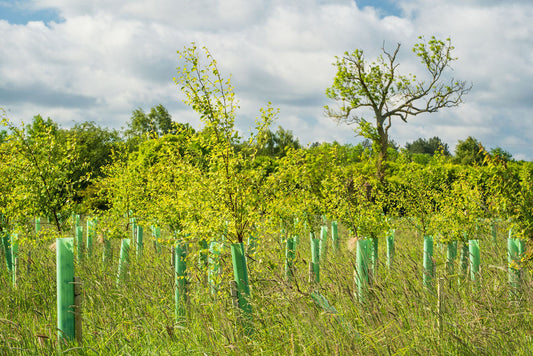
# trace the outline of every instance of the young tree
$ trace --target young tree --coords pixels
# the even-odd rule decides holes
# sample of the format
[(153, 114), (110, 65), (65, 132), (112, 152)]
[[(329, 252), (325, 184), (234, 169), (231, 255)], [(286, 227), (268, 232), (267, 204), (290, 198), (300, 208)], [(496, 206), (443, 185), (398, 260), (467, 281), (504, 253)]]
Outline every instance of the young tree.
[(227, 222), (227, 236), (229, 241), (242, 243), (253, 230), (253, 224), (258, 221), (259, 207), (263, 203), (264, 169), (253, 165), (256, 151), (253, 147), (259, 146), (257, 140), (262, 138), (277, 113), (271, 106), (261, 110), (261, 114), (257, 121), (256, 137), (252, 136), (243, 150), (237, 151), (236, 146), (239, 141), (239, 134), (234, 125), (238, 104), (229, 79), (223, 78), (214, 59), (208, 50), (204, 48), (205, 56), (201, 56), (195, 44), (179, 52), (181, 61), (177, 76), (174, 80), (185, 96), (184, 102), (199, 114), (204, 126), (199, 137), (200, 145), (208, 154), (207, 160), (208, 169), (199, 179), (203, 180), (205, 186), (211, 187), (203, 201), (206, 207), (202, 210), (204, 222), (213, 226), (212, 232)]
[(78, 177), (73, 180), (73, 171), (79, 167), (75, 141), (65, 137), (57, 125), (50, 119), (45, 120), (39, 115), (35, 116), (31, 125), (19, 127), (14, 126), (2, 112), (2, 125), (9, 129), (9, 134), (3, 144), (2, 155), (2, 163), (11, 175), (9, 196), (5, 197), (8, 201), (6, 215), (12, 220), (23, 222), (33, 215), (43, 215), (48, 218), (55, 228), (57, 235), (64, 231), (73, 207), (73, 200), (75, 193), (74, 187), (82, 182), (87, 177)]
[[(443, 41), (432, 37), (427, 43), (420, 37), (422, 41), (413, 47), (413, 51), (424, 65), (428, 78), (420, 81), (414, 74), (402, 75), (398, 73), (397, 57), (400, 49), (400, 43), (392, 52), (382, 48), (383, 54), (378, 57), (376, 61), (369, 63), (365, 58), (362, 50), (358, 49), (351, 53), (346, 52), (343, 57), (336, 60), (337, 73), (332, 86), (326, 90), (326, 96), (340, 103), (340, 107), (336, 108), (325, 107), (325, 113), (339, 122), (357, 125), (357, 133), (372, 140), (377, 149), (376, 173), (379, 180), (383, 181), (385, 175), (389, 134), (393, 119), (400, 119), (405, 122), (411, 116), (435, 112), (442, 108), (456, 106), (460, 104), (464, 95), (468, 93), (471, 87), (466, 82), (453, 79), (447, 81), (444, 77), (452, 61), (456, 60), (452, 55), (453, 48), (450, 39)], [(374, 124), (364, 117), (369, 113), (374, 116)]]

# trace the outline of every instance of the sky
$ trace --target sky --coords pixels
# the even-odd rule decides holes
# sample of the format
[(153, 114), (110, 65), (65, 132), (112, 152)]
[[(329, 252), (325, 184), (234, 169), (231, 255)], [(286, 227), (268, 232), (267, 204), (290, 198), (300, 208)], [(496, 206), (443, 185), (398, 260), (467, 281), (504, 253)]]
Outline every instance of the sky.
[(325, 141), (356, 144), (363, 139), (354, 135), (354, 127), (337, 123), (324, 115), (324, 105), (333, 103), (324, 94), (335, 76), (334, 57), (360, 48), (371, 62), (384, 48), (392, 50), (400, 42), (398, 73), (424, 75), (424, 69), (411, 50), (420, 37), (451, 38), (457, 60), (453, 62), (449, 75), (472, 84), (472, 89), (460, 106), (410, 118), (407, 123), (394, 121), (389, 136), (401, 146), (420, 138), (439, 137), (453, 149), (459, 140), (472, 136), (482, 142), (487, 149), (501, 147), (518, 159), (533, 160), (533, 23), (533, 0), (379, 0), (151, 0), (92, 0), (82, 1), (60, 0), (0, 0), (0, 104), (11, 120), (28, 122), (37, 114), (51, 118), (65, 128), (88, 120), (110, 128), (123, 128), (136, 108), (149, 109), (161, 103), (168, 109), (175, 121), (186, 122), (197, 128), (202, 127), (198, 115), (183, 103), (183, 95), (173, 81), (180, 63), (177, 51), (194, 42), (199, 46), (206, 46), (215, 58), (224, 77), (231, 77), (240, 106), (235, 125), (247, 137), (261, 108), (270, 103), (281, 110), (273, 129), (279, 125), (294, 132), (302, 144)]

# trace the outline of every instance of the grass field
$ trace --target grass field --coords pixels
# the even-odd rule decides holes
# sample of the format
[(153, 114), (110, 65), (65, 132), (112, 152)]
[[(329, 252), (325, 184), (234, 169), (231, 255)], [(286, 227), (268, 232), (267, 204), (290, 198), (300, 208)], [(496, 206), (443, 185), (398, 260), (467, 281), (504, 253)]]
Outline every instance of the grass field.
[[(404, 227), (396, 232), (396, 255), (391, 270), (386, 267), (385, 241), (380, 239), (378, 268), (366, 302), (362, 304), (354, 296), (355, 253), (347, 249), (344, 231), (340, 229), (341, 249), (335, 253), (329, 245), (326, 260), (321, 263), (321, 283), (319, 287), (308, 282), (308, 264), (311, 257), (309, 239), (301, 237), (297, 250), (294, 281), (288, 283), (284, 277), (284, 248), (277, 235), (263, 237), (255, 255), (248, 257), (252, 309), (252, 332), (246, 334), (240, 326), (238, 313), (233, 306), (229, 291), (229, 282), (232, 277), (230, 249), (224, 249), (220, 257), (223, 270), (219, 294), (212, 295), (207, 284), (205, 268), (199, 265), (196, 244), (192, 243), (188, 267), (188, 302), (186, 319), (176, 322), (174, 314), (174, 273), (169, 246), (163, 246), (160, 253), (156, 253), (151, 240), (147, 237), (143, 256), (137, 259), (133, 248), (126, 280), (117, 286), (116, 279), (120, 241), (112, 241), (113, 259), (106, 266), (102, 262), (102, 245), (97, 245), (91, 255), (76, 263), (76, 274), (83, 280), (83, 342), (79, 345), (75, 342), (62, 346), (60, 351), (67, 354), (106, 355), (208, 355), (231, 354), (328, 355), (416, 354), (429, 355), (531, 355), (533, 342), (533, 287), (529, 272), (524, 271), (522, 290), (518, 298), (510, 298), (507, 271), (506, 234), (501, 230), (495, 246), (488, 237), (479, 237), (481, 250), (481, 272), (477, 285), (456, 275), (447, 276), (445, 267), (446, 249), (436, 243), (434, 251), (436, 266), (435, 286), (441, 277), (441, 306), (439, 310), (437, 290), (429, 290), (422, 285), (423, 239)], [(51, 354), (58, 351), (56, 325), (55, 254), (44, 241), (40, 246), (20, 246), (18, 286), (13, 288), (5, 263), (0, 270), (0, 354)], [(337, 312), (319, 305), (311, 297), (312, 291), (318, 291)], [(29, 251), (32, 262), (28, 263)]]

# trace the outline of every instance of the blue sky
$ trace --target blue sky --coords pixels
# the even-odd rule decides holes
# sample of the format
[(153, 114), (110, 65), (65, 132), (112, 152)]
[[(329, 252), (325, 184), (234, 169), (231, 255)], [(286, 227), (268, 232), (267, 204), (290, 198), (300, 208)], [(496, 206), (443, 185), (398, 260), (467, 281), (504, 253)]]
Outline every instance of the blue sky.
[(357, 0), (155, 0), (148, 2), (141, 0), (99, 0), (83, 1), (61, 0), (0, 1), (0, 79), (0, 105), (12, 120), (28, 122), (36, 114), (50, 117), (65, 127), (88, 120), (114, 128), (122, 128), (135, 108), (149, 109), (160, 103), (167, 107), (175, 120), (200, 126), (199, 117), (181, 102), (182, 96), (173, 81), (178, 63), (177, 51), (193, 41), (208, 47), (217, 60), (225, 76), (230, 75), (240, 104), (236, 125), (245, 134), (249, 131), (260, 108), (270, 101), (281, 110), (276, 124), (293, 131), (304, 144), (319, 141), (359, 142), (351, 127), (337, 124), (323, 115), (323, 106), (329, 103), (324, 93), (333, 81), (335, 56), (359, 47), (370, 60), (380, 54), (381, 47), (391, 48), (401, 42), (399, 73), (423, 75), (423, 71), (410, 49), (421, 35), (452, 39), (458, 59), (450, 72), (453, 77), (473, 83), (473, 89), (461, 106), (413, 118), (406, 124), (400, 121), (393, 123), (391, 137), (401, 145), (421, 137), (439, 136), (453, 148), (457, 142), (471, 135), (483, 142), (487, 148), (501, 147), (520, 159), (533, 160), (533, 119), (530, 114), (533, 104), (533, 2), (526, 0), (511, 0), (504, 2), (493, 0)]
[(58, 11), (52, 8), (44, 8), (40, 9), (31, 7), (31, 3), (24, 1), (0, 1), (0, 18), (8, 21), (12, 24), (24, 25), (31, 21), (40, 21), (47, 23), (52, 21), (59, 22), (62, 20), (59, 15)]

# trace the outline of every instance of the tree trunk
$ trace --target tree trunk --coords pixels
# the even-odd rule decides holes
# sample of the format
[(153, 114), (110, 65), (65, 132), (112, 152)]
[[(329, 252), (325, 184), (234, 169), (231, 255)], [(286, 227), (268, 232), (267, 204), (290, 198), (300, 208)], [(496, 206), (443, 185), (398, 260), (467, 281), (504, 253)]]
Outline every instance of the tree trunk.
[(376, 165), (376, 176), (380, 183), (383, 183), (385, 177), (387, 165), (387, 160), (388, 138), (388, 134), (384, 128), (383, 125), (378, 123), (377, 130), (379, 137), (378, 145), (379, 149)]

